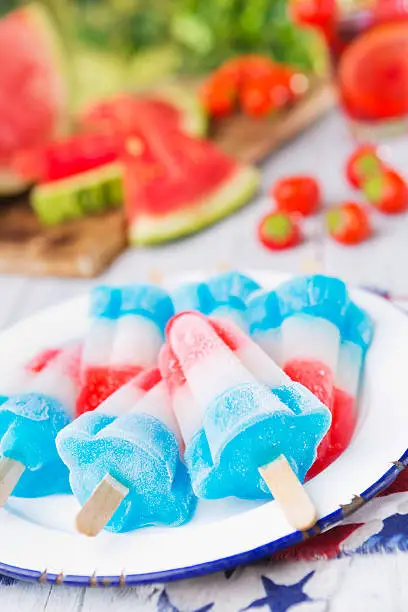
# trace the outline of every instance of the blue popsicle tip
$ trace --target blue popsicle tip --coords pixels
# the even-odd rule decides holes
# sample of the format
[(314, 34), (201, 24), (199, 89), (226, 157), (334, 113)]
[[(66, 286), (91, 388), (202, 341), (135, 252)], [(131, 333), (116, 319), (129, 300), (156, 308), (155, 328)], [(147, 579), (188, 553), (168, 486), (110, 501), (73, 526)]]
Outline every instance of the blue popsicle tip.
[(103, 318), (115, 320), (122, 316), (132, 314), (141, 316), (151, 320), (157, 325), (159, 329), (163, 332), (168, 319), (174, 314), (174, 307), (169, 294), (162, 289), (156, 286), (148, 284), (136, 284), (119, 287), (98, 286), (91, 293), (90, 314), (91, 318)]
[(152, 525), (177, 526), (189, 520), (195, 508), (196, 500), (192, 492), (190, 481), (186, 468), (181, 461), (178, 443), (173, 433), (157, 419), (146, 414), (129, 414), (117, 419), (93, 412), (85, 414), (60, 432), (57, 438), (57, 446), (60, 454), (70, 471), (70, 482), (74, 493), (81, 503), (85, 503), (100, 482), (108, 474), (130, 490), (106, 526), (107, 531), (124, 532)]
[(353, 302), (350, 302), (347, 309), (344, 322), (344, 326), (342, 332), (342, 338), (344, 341), (348, 341), (360, 346), (364, 354), (366, 353), (372, 341), (374, 333), (374, 323), (368, 313)]
[(228, 272), (213, 277), (204, 282), (188, 283), (180, 286), (173, 292), (172, 296), (176, 312), (196, 310), (206, 315), (217, 314), (230, 317), (243, 327), (247, 327), (245, 316), (248, 300), (252, 294), (260, 289), (259, 284), (252, 279), (238, 272)]
[(268, 330), (278, 328), (282, 322), (282, 317), (280, 309), (280, 303), (277, 295), (275, 291), (271, 291), (269, 292), (260, 294), (255, 296), (249, 300), (246, 315), (247, 321), (248, 321), (250, 334), (257, 334), (257, 332), (267, 331)]
[(272, 497), (257, 468), (272, 462), (283, 453), (302, 482), (316, 457), (317, 447), (330, 426), (331, 418), (330, 411), (311, 393), (298, 383), (291, 383), (272, 391), (262, 385), (248, 384), (235, 387), (218, 396), (207, 408), (203, 422), (203, 427), (186, 446), (185, 459), (191, 476), (193, 489), (198, 497), (214, 499), (232, 496), (245, 499), (264, 499)]
[(69, 492), (68, 473), (57, 452), (55, 444), (55, 439), (58, 432), (70, 422), (70, 416), (60, 402), (46, 395), (35, 393), (12, 395), (0, 407), (0, 455), (19, 461), (24, 464), (26, 468), (13, 494), (22, 497), (36, 497), (56, 493)]
[(94, 318), (102, 317), (101, 318), (115, 319), (118, 317), (121, 303), (121, 294), (119, 288), (108, 286), (98, 286), (91, 291), (90, 296), (90, 316)]
[(307, 276), (297, 277), (279, 285), (276, 291), (279, 302), (281, 315), (283, 319), (296, 313), (309, 315), (324, 318), (330, 321), (340, 329), (342, 328), (344, 318), (349, 299), (346, 286), (343, 281), (336, 278), (322, 275), (316, 275), (312, 276)]

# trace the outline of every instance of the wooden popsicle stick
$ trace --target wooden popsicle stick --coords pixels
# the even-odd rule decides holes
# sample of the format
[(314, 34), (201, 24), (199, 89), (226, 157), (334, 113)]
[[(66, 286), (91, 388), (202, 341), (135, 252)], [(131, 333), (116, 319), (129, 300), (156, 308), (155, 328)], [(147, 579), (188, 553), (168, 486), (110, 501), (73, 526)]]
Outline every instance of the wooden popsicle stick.
[(129, 493), (129, 489), (109, 474), (107, 474), (95, 489), (76, 517), (76, 527), (79, 532), (85, 535), (93, 537), (97, 535), (105, 526), (119, 506), (122, 501)]
[(306, 491), (291, 467), (288, 461), (284, 455), (280, 455), (277, 459), (266, 465), (259, 468), (259, 472), (267, 485), (270, 491), (282, 509), (289, 523), (295, 528), (302, 531), (311, 528), (315, 523), (317, 519), (317, 514), (314, 506)]
[(0, 507), (4, 506), (26, 468), (24, 464), (17, 460), (6, 457), (2, 457), (0, 460)]

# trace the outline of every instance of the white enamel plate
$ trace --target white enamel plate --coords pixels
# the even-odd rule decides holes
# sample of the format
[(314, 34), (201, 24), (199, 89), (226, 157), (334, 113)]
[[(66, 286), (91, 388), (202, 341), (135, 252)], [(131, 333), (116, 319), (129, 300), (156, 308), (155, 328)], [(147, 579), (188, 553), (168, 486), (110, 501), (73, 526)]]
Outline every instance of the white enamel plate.
[[(274, 502), (258, 503), (231, 500), (200, 502), (194, 519), (187, 525), (176, 528), (150, 528), (123, 535), (104, 533), (93, 539), (76, 534), (73, 524), (79, 506), (73, 496), (55, 496), (46, 498), (27, 500), (11, 498), (5, 508), (0, 511), (0, 572), (23, 579), (78, 585), (120, 586), (188, 577), (211, 572), (251, 561), (302, 541), (306, 534), (294, 532)], [(408, 411), (406, 405), (406, 365), (408, 361), (408, 317), (381, 298), (364, 291), (356, 290), (351, 292), (353, 299), (370, 313), (376, 324), (375, 337), (367, 358), (364, 382), (360, 398), (357, 430), (349, 447), (336, 462), (305, 486), (316, 505), (320, 520), (310, 536), (336, 523), (390, 484), (408, 461)], [(81, 297), (46, 310), (14, 326), (0, 335), (0, 391), (10, 368), (30, 358), (42, 348), (60, 344), (83, 335), (87, 327), (87, 297)], [(252, 275), (265, 287), (272, 288), (282, 280), (281, 276), (264, 273)]]

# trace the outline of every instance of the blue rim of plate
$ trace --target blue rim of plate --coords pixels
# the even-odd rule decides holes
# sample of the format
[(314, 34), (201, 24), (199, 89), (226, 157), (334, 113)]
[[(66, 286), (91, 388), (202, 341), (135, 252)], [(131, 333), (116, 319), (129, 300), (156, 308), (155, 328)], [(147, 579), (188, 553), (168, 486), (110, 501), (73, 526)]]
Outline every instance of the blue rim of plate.
[(145, 574), (126, 575), (122, 572), (120, 576), (93, 576), (55, 574), (22, 568), (9, 565), (0, 562), (0, 573), (11, 578), (44, 584), (54, 584), (79, 587), (127, 587), (158, 582), (169, 582), (184, 579), (198, 577), (219, 571), (224, 571), (242, 565), (250, 563), (271, 555), (283, 549), (293, 546), (321, 533), (352, 514), (392, 484), (396, 478), (408, 465), (408, 448), (400, 459), (396, 460), (388, 471), (379, 479), (361, 494), (354, 496), (352, 500), (335, 511), (318, 520), (315, 526), (306, 532), (297, 531), (277, 540), (254, 549), (228, 557), (192, 566)]

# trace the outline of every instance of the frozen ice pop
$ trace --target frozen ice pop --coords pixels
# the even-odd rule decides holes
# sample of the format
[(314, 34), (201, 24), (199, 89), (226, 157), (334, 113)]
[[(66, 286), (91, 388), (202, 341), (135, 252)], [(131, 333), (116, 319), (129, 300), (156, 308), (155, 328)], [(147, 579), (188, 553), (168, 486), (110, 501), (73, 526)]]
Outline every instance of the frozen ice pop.
[(244, 329), (248, 329), (245, 314), (248, 298), (260, 289), (260, 285), (250, 278), (238, 272), (230, 272), (211, 277), (206, 282), (189, 283), (182, 285), (172, 293), (176, 313), (187, 310), (195, 310), (207, 315), (212, 314), (232, 319)]
[(251, 336), (289, 375), (294, 380), (301, 383), (317, 395), (322, 402), (331, 407), (333, 400), (334, 380), (339, 354), (340, 333), (343, 325), (346, 309), (349, 302), (347, 291), (343, 282), (337, 279), (318, 275), (308, 277), (298, 277), (282, 284), (274, 291), (261, 294), (250, 300), (247, 313)]
[(334, 460), (345, 448), (349, 442), (354, 429), (356, 416), (354, 406), (363, 362), (373, 334), (373, 324), (367, 314), (351, 301), (344, 283), (338, 279), (317, 275), (316, 276), (296, 278), (281, 285), (274, 291), (256, 296), (250, 301), (247, 313), (251, 336), (273, 356), (291, 378), (307, 387), (325, 403), (333, 413), (332, 426), (319, 447), (317, 459), (308, 474), (308, 478), (315, 475)]
[(70, 480), (73, 492), (83, 506), (77, 518), (77, 529), (86, 535), (95, 536), (102, 528), (115, 532), (124, 532), (151, 525), (179, 525), (189, 520), (196, 503), (186, 468), (180, 459), (180, 433), (171, 408), (166, 385), (161, 379), (158, 369), (140, 374), (116, 391), (94, 411), (83, 415), (58, 434), (57, 444), (60, 455), (70, 470)]
[(70, 492), (67, 469), (58, 456), (54, 440), (59, 431), (73, 419), (75, 402), (78, 390), (79, 346), (75, 345), (63, 350), (53, 358), (48, 360), (37, 372), (25, 368), (23, 376), (18, 376), (13, 384), (18, 384), (19, 388), (0, 406), (0, 506), (4, 505), (10, 494), (21, 497), (37, 497), (57, 493)]
[(281, 329), (282, 317), (278, 297), (275, 291), (257, 293), (249, 298), (246, 316), (249, 333), (255, 342), (275, 361), (280, 364), (282, 360), (281, 351), (282, 338), (281, 337)]
[(164, 290), (152, 285), (134, 285), (119, 287), (99, 286), (92, 292), (90, 309), (91, 325), (84, 343), (81, 378), (82, 384), (77, 403), (77, 415), (94, 409), (112, 393), (143, 370), (156, 366), (158, 353), (163, 341), (164, 327), (174, 311), (172, 302), (169, 296)]
[(308, 479), (320, 472), (336, 459), (347, 447), (355, 430), (357, 414), (356, 409), (356, 403), (364, 362), (366, 353), (372, 341), (374, 333), (374, 326), (373, 322), (367, 313), (353, 302), (350, 302), (347, 308), (342, 329), (338, 363), (335, 374), (332, 413), (332, 425), (328, 434), (329, 438), (327, 445), (322, 444), (318, 451), (318, 457), (308, 473)]
[[(271, 489), (290, 515), (304, 505), (304, 492), (300, 484), (316, 456), (316, 448), (330, 425), (330, 412), (315, 396), (300, 385), (291, 382), (260, 348), (230, 323), (218, 320), (210, 321), (198, 313), (187, 312), (176, 315), (170, 322), (167, 329), (167, 342), (159, 357), (160, 369), (168, 384), (174, 408), (185, 442), (185, 459), (192, 481), (193, 489), (198, 497), (213, 499), (231, 496), (252, 499), (271, 498)], [(314, 522), (315, 513), (308, 500), (306, 516), (291, 517), (297, 528), (305, 528)], [(283, 464), (288, 484), (281, 489), (282, 477), (279, 473)], [(291, 498), (303, 500), (298, 506), (287, 499), (288, 491)]]
[(299, 277), (282, 284), (276, 289), (282, 318), (281, 331), (282, 344), (281, 349), (281, 365), (291, 378), (307, 387), (326, 405), (331, 408), (333, 403), (334, 379), (338, 363), (339, 353), (340, 337), (349, 300), (346, 287), (343, 282), (337, 279), (318, 275), (310, 277)]

